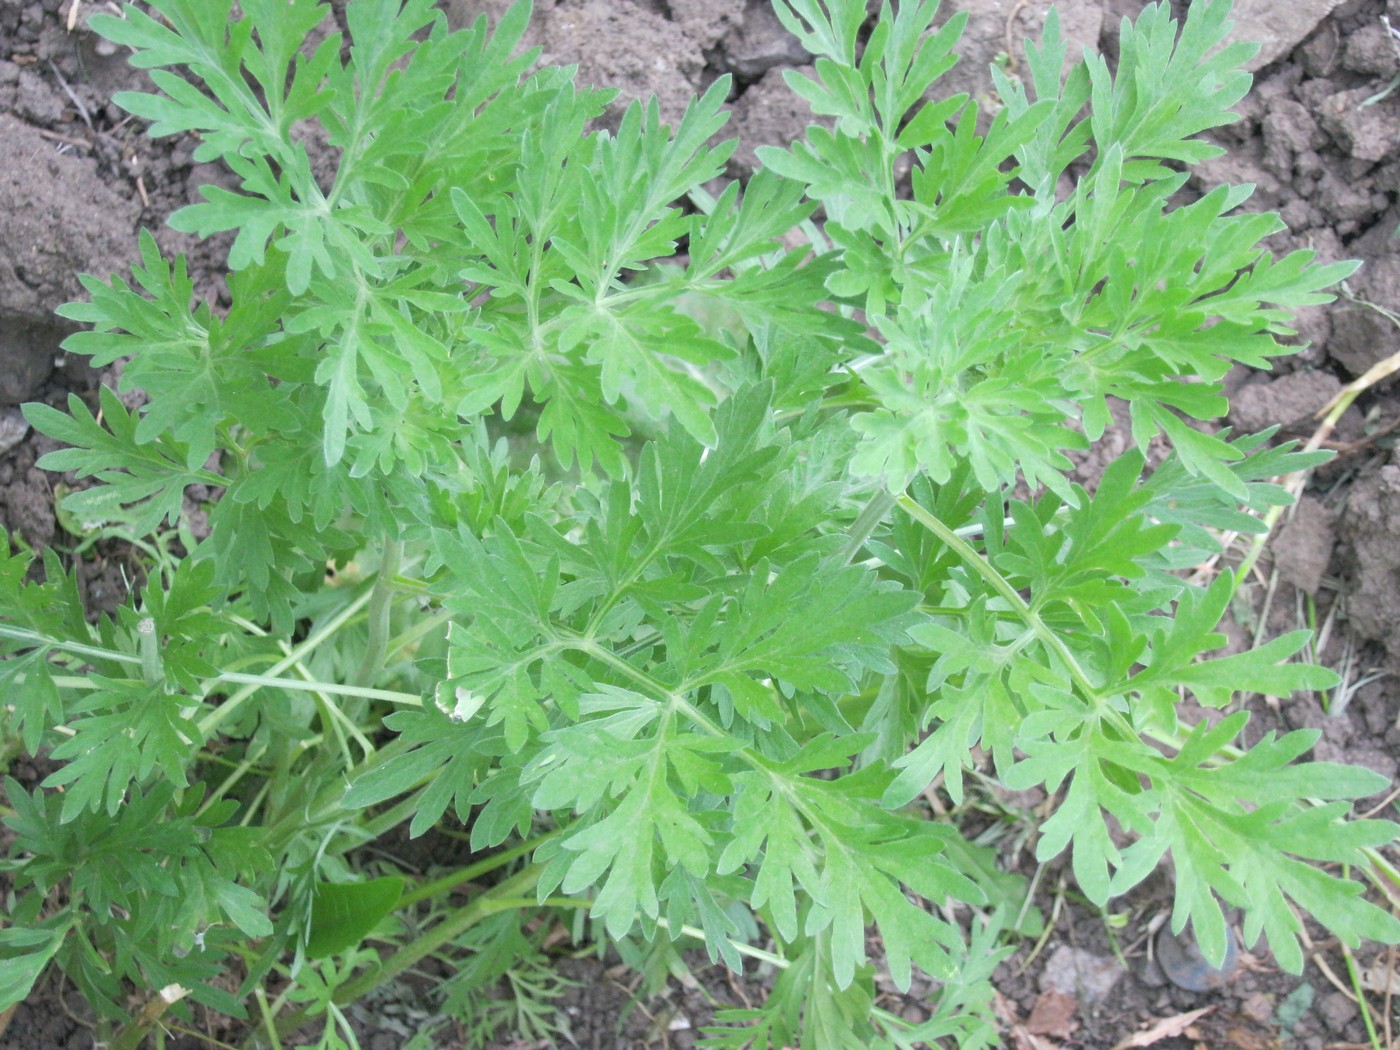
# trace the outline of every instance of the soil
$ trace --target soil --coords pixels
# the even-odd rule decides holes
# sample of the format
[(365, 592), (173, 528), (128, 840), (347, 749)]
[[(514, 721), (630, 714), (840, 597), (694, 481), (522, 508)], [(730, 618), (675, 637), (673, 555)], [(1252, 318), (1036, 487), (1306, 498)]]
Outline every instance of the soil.
[[(49, 445), (28, 430), (15, 406), (33, 400), (59, 404), (71, 393), (91, 400), (100, 377), (58, 346), (72, 326), (53, 311), (82, 292), (75, 273), (107, 274), (127, 265), (140, 227), (151, 228), (165, 251), (185, 251), (202, 294), (220, 300), (223, 241), (196, 242), (165, 227), (163, 219), (224, 173), (195, 161), (188, 137), (152, 140), (110, 98), (145, 79), (83, 24), (97, 4), (71, 0), (0, 0), (0, 525), (32, 547), (73, 547), (52, 510), (55, 480), (34, 467)], [(1400, 91), (1388, 93), (1400, 77), (1400, 0), (1236, 0), (1236, 36), (1264, 42), (1239, 122), (1214, 136), (1230, 152), (1198, 168), (1192, 183), (1200, 191), (1225, 180), (1257, 186), (1249, 207), (1280, 212), (1290, 229), (1274, 238), (1275, 251), (1312, 247), (1323, 261), (1357, 258), (1365, 263), (1335, 304), (1306, 310), (1296, 325), (1304, 352), (1280, 362), (1276, 372), (1231, 375), (1232, 425), (1247, 431), (1278, 425), (1281, 437), (1309, 438), (1316, 414), (1345, 385), (1400, 350), (1400, 204)], [(1241, 951), (1232, 975), (1200, 977), (1162, 928), (1171, 896), (1163, 880), (1151, 881), (1101, 915), (1077, 897), (1068, 873), (1057, 862), (1038, 873), (1036, 903), (1050, 919), (1046, 938), (1022, 945), (995, 975), (1006, 1045), (1025, 1050), (1059, 1047), (1338, 1047), (1367, 1044), (1368, 1036), (1339, 950), (1320, 936), (1302, 977), (1281, 974), (1268, 958)], [(1400, 420), (1400, 391), (1393, 380), (1370, 385), (1330, 435), (1339, 456), (1315, 474), (1304, 497), (1271, 541), (1236, 611), (1240, 637), (1266, 637), (1306, 622), (1322, 625), (1318, 656), (1347, 679), (1325, 714), (1316, 696), (1254, 705), (1262, 728), (1320, 728), (1317, 758), (1360, 763), (1393, 777), (1400, 752), (1400, 459), (1392, 426)], [(543, 47), (548, 63), (578, 63), (581, 80), (620, 89), (620, 102), (654, 93), (673, 120), (691, 95), (727, 72), (734, 77), (730, 131), (742, 139), (729, 174), (751, 173), (756, 143), (788, 143), (811, 119), (782, 84), (782, 72), (810, 62), (762, 0), (538, 0), (528, 42)], [(579, 1047), (690, 1047), (717, 1005), (742, 1005), (761, 994), (762, 975), (738, 979), (698, 958), (689, 975), (642, 999), (617, 961), (556, 950), (558, 971), (575, 981), (557, 1002)], [(961, 62), (939, 90), (990, 97), (992, 62), (1023, 63), (1019, 40), (1037, 33), (1046, 6), (1037, 0), (945, 0), (940, 18), (967, 11)], [(92, 1030), (76, 995), (51, 979), (18, 1008), (0, 1039), (2, 1048), (45, 1050), (92, 1046)], [(1063, 33), (1072, 43), (1114, 56), (1117, 24), (1142, 9), (1143, 0), (1059, 0)], [(377, 1050), (406, 1046), (427, 996), (405, 985), (399, 1000), (357, 1013), (362, 1045)], [(1355, 954), (1376, 1023), (1388, 1040), (1394, 957), (1370, 947)], [(110, 554), (88, 553), (78, 565), (93, 606), (120, 599), (122, 570)], [(1007, 869), (1036, 874), (1032, 845), (992, 824), (987, 831)], [(505, 10), (505, 0), (441, 0), (454, 25)], [(1035, 814), (1039, 799), (988, 797), (987, 809)], [(880, 1004), (917, 1019), (924, 1001), (887, 991)], [(501, 1032), (493, 1046), (502, 1050), (554, 1045)], [(448, 1026), (426, 1045), (467, 1046), (460, 1031)], [(8, 771), (37, 780), (17, 760)]]

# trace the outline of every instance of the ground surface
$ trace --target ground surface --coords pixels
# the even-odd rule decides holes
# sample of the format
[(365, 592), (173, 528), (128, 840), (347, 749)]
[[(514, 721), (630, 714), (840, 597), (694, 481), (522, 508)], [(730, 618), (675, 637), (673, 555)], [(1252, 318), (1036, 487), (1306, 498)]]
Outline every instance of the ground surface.
[[(152, 141), (109, 100), (114, 91), (139, 85), (142, 77), (82, 26), (92, 0), (0, 0), (0, 524), (35, 546), (72, 546), (53, 512), (54, 479), (33, 468), (47, 444), (27, 431), (15, 406), (29, 400), (61, 401), (71, 390), (90, 398), (101, 378), (57, 351), (66, 330), (51, 311), (80, 292), (74, 273), (122, 269), (141, 226), (151, 227), (166, 249), (186, 250), (203, 292), (219, 297), (220, 243), (197, 244), (162, 227), (165, 216), (223, 173), (193, 161), (188, 139)], [(1248, 431), (1279, 424), (1287, 436), (1308, 437), (1316, 425), (1312, 416), (1339, 388), (1400, 348), (1400, 258), (1394, 235), (1400, 223), (1400, 92), (1367, 105), (1400, 75), (1400, 62), (1382, 16), (1400, 20), (1400, 2), (1382, 0), (1238, 0), (1239, 35), (1265, 42), (1242, 121), (1217, 137), (1232, 152), (1199, 172), (1200, 185), (1249, 181), (1258, 187), (1252, 206), (1281, 211), (1291, 230), (1275, 247), (1312, 246), (1323, 260), (1360, 258), (1367, 264), (1349, 285), (1350, 298), (1300, 318), (1300, 337), (1312, 345), (1273, 374), (1233, 375), (1233, 423)], [(1337, 947), (1321, 941), (1302, 978), (1279, 974), (1268, 959), (1242, 953), (1230, 978), (1214, 989), (1191, 992), (1166, 980), (1157, 961), (1179, 947), (1158, 937), (1170, 897), (1165, 885), (1151, 882), (1104, 916), (1083, 904), (1058, 865), (1039, 872), (1036, 903), (1053, 920), (1046, 940), (1022, 946), (996, 976), (1007, 1044), (1018, 1048), (1147, 1046), (1269, 1048), (1366, 1046), (1366, 1033)], [(1242, 640), (1311, 622), (1325, 626), (1319, 657), (1349, 681), (1327, 716), (1315, 697), (1259, 708), (1263, 727), (1323, 729), (1317, 757), (1361, 763), (1393, 776), (1400, 746), (1400, 462), (1387, 427), (1400, 419), (1400, 392), (1393, 384), (1373, 387), (1341, 421), (1333, 438), (1340, 457), (1316, 476), (1298, 510), (1274, 538), (1236, 613)], [(538, 0), (532, 37), (552, 63), (579, 63), (583, 79), (621, 88), (626, 97), (655, 92), (673, 116), (692, 92), (726, 71), (735, 75), (732, 130), (744, 139), (732, 175), (750, 171), (754, 144), (789, 142), (807, 121), (781, 84), (780, 71), (809, 60), (783, 33), (763, 0)], [(577, 1045), (596, 1048), (690, 1046), (714, 1003), (742, 1005), (754, 986), (704, 967), (631, 1010), (628, 972), (585, 956), (559, 959), (558, 968), (578, 982), (561, 1001)], [(987, 66), (1013, 42), (1037, 31), (1046, 7), (1037, 0), (945, 0), (944, 12), (969, 11), (962, 61), (945, 90), (988, 94)], [(15, 1013), (0, 1046), (20, 1050), (88, 1047), (93, 1040), (77, 998), (51, 982)], [(998, 845), (1006, 866), (1031, 876), (1036, 870), (1028, 837), (1042, 798), (986, 796), (980, 803), (984, 840)], [(1113, 54), (1118, 20), (1141, 9), (1141, 0), (1067, 0), (1059, 5), (1068, 38)], [(404, 1045), (420, 1012), (417, 990), (363, 1012), (366, 1047), (387, 1050)], [(1355, 959), (1383, 1040), (1387, 1040), (1393, 958), (1368, 948)], [(120, 556), (97, 554), (82, 560), (82, 584), (95, 607), (121, 599)], [(442, 0), (455, 24), (502, 6), (497, 0)], [(916, 1018), (922, 1007), (917, 993), (882, 1004)], [(536, 1044), (501, 1033), (494, 1046), (519, 1050)], [(40, 777), (21, 760), (9, 770), (23, 781)], [(464, 1045), (446, 1030), (428, 1045)]]

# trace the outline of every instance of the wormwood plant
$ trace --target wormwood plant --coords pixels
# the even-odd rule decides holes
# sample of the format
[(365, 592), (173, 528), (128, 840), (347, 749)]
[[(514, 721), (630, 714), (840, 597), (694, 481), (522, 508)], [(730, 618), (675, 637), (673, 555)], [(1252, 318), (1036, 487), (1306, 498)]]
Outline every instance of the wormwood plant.
[[(868, 22), (864, 0), (778, 0), (777, 13), (817, 61), (787, 81), (821, 119), (793, 148), (762, 147), (762, 172), (711, 195), (733, 143), (718, 144), (728, 83), (718, 81), (669, 128), (649, 101), (607, 121), (609, 96), (516, 52), (529, 11), (452, 33), (426, 0), (349, 0), (347, 45), (311, 0), (152, 0), (92, 24), (148, 70), (159, 93), (116, 96), (157, 135), (197, 132), (199, 161), (222, 160), (241, 181), (172, 216), (171, 225), (203, 236), (231, 230), (227, 311), (192, 305), (191, 277), (144, 232), (131, 280), (83, 278), (92, 299), (61, 312), (90, 326), (64, 344), (99, 367), (127, 358), (122, 382), (146, 400), (27, 408), (33, 426), (68, 445), (42, 464), (89, 480), (65, 502), (74, 519), (160, 540), (124, 608), (89, 624), (72, 575), (54, 556), (9, 555), (0, 574), (7, 726), (51, 771), (38, 786), (8, 781), (11, 897), (0, 947), (0, 1007), (21, 999), (50, 964), (63, 969), (128, 1048), (158, 1021), (187, 1026), (190, 1002), (251, 1020), (252, 1042), (324, 1017), (323, 1046), (354, 1040), (340, 1008), (435, 952), (454, 960), (465, 996), (534, 953), (534, 909), (556, 906), (645, 966), (691, 936), (729, 965), (770, 963), (775, 983), (763, 1006), (724, 1013), (706, 1038), (711, 1048), (984, 1045), (997, 1039), (987, 1009), (1000, 932), (1034, 923), (1023, 886), (919, 801), (934, 783), (961, 802), (970, 768), (1012, 789), (1044, 788), (1055, 810), (1036, 831), (1039, 861), (1067, 855), (1081, 893), (1100, 907), (1172, 858), (1175, 930), (1190, 927), (1209, 960), (1226, 952), (1225, 905), (1243, 913), (1243, 936), (1296, 972), (1304, 913), (1347, 942), (1400, 939), (1400, 927), (1339, 864), (1373, 874), (1393, 825), (1347, 819), (1349, 801), (1383, 786), (1368, 771), (1303, 760), (1316, 733), (1268, 734), (1244, 749), (1235, 695), (1326, 688), (1331, 673), (1292, 662), (1304, 633), (1215, 658), (1233, 576), (1195, 587), (1180, 574), (1286, 496), (1267, 480), (1318, 459), (1214, 428), (1229, 366), (1269, 367), (1293, 308), (1320, 303), (1352, 267), (1261, 249), (1279, 219), (1239, 211), (1250, 189), (1225, 185), (1192, 200), (1182, 168), (1220, 152), (1195, 136), (1233, 120), (1250, 46), (1225, 45), (1226, 4), (1195, 4), (1182, 28), (1157, 4), (1122, 29), (1119, 65), (1069, 56), (1052, 14), (1022, 82), (999, 72), (991, 104), (938, 94), (964, 19), (933, 29), (936, 3), (910, 0)], [(401, 826), (468, 826), (475, 863), (429, 879), (358, 848)], [(1070, 480), (1071, 458), (1106, 434), (1112, 400), (1126, 405), (1131, 442), (1090, 492)], [(916, 968), (936, 981), (930, 1021), (915, 1025), (871, 1007), (877, 973), (906, 989)], [(192, 485), (216, 489), (204, 538), (188, 530)], [(1183, 719), (1181, 698), (1229, 713)], [(1172, 453), (1150, 471), (1143, 450), (1156, 441)]]

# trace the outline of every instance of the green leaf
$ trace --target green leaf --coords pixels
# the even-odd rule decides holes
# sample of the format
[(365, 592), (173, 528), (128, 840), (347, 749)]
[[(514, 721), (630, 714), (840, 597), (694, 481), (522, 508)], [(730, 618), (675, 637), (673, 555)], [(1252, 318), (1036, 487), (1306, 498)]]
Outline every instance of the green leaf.
[(62, 947), (72, 922), (71, 917), (59, 921), (49, 920), (37, 926), (12, 926), (0, 931), (0, 1011), (6, 1010), (27, 998), (34, 985), (50, 962)]
[(52, 677), (45, 649), (37, 649), (22, 657), (9, 657), (0, 672), (0, 684), (11, 687), (12, 722), (20, 731), (25, 748), (32, 755), (36, 754), (44, 735), (54, 726), (62, 723), (65, 706)]
[(319, 959), (353, 950), (394, 910), (403, 892), (404, 880), (396, 876), (385, 876), (365, 881), (318, 884), (314, 893), (310, 924), (306, 942), (307, 958)]
[(204, 740), (186, 700), (139, 682), (103, 679), (93, 674), (98, 689), (73, 706), (76, 713), (83, 715), (74, 722), (73, 735), (58, 745), (51, 754), (66, 763), (45, 778), (44, 787), (64, 787), (63, 821), (70, 821), (86, 808), (113, 816), (124, 803), (129, 785), (146, 781), (158, 767), (169, 784), (187, 786), (187, 765)]
[(69, 511), (84, 522), (124, 521), (138, 536), (154, 532), (161, 523), (178, 521), (187, 485), (225, 482), (216, 474), (189, 466), (186, 448), (164, 438), (140, 444), (136, 439), (137, 421), (108, 387), (100, 390), (102, 424), (75, 395), (70, 395), (67, 414), (37, 402), (24, 406), (25, 417), (34, 428), (71, 447), (45, 454), (38, 465), (44, 470), (75, 471), (79, 477), (95, 477), (100, 484), (72, 494), (65, 503)]

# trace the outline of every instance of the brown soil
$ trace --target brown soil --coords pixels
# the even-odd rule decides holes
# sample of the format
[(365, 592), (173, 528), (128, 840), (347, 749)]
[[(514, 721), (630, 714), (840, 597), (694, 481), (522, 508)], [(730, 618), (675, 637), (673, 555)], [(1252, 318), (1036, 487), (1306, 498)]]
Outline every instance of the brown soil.
[[(74, 274), (122, 269), (141, 226), (152, 228), (164, 249), (186, 251), (203, 293), (219, 298), (222, 243), (198, 243), (163, 226), (165, 216), (223, 173), (193, 161), (188, 139), (151, 140), (109, 100), (114, 91), (139, 86), (143, 77), (83, 26), (65, 27), (74, 0), (0, 0), (0, 524), (34, 547), (73, 545), (53, 514), (54, 479), (33, 468), (46, 443), (28, 432), (14, 406), (32, 399), (60, 403), (70, 390), (89, 398), (100, 378), (58, 350), (67, 328), (52, 310), (81, 291)], [(1398, 0), (1236, 0), (1237, 36), (1266, 41), (1240, 122), (1218, 134), (1229, 153), (1197, 171), (1199, 188), (1223, 181), (1255, 183), (1252, 207), (1281, 211), (1291, 230), (1274, 247), (1312, 246), (1324, 261), (1358, 257), (1366, 262), (1340, 301), (1298, 319), (1305, 352), (1281, 363), (1279, 374), (1232, 375), (1232, 423), (1246, 431), (1279, 424), (1284, 436), (1309, 437), (1316, 413), (1342, 386), (1400, 348), (1400, 257), (1394, 237), (1400, 222), (1400, 92), (1378, 99), (1400, 74), (1400, 54), (1382, 16), (1400, 26)], [(1215, 990), (1191, 993), (1168, 982), (1152, 957), (1171, 894), (1152, 881), (1102, 916), (1083, 903), (1060, 864), (1039, 872), (1037, 904), (1053, 921), (1042, 945), (1024, 944), (996, 975), (1007, 1046), (1111, 1048), (1141, 1029), (1206, 1008), (1195, 1020), (1157, 1029), (1151, 1045), (1259, 1048), (1364, 1045), (1368, 1039), (1339, 954), (1323, 940), (1301, 979), (1277, 972), (1270, 960), (1243, 953), (1235, 975)], [(1314, 697), (1258, 708), (1266, 728), (1320, 727), (1319, 758), (1359, 762), (1393, 776), (1400, 750), (1400, 466), (1389, 424), (1400, 419), (1400, 392), (1391, 381), (1364, 393), (1331, 436), (1341, 449), (1273, 540), (1236, 613), (1244, 639), (1312, 622), (1328, 626), (1319, 657), (1349, 679), (1326, 715)], [(782, 86), (781, 71), (810, 60), (784, 33), (764, 0), (538, 0), (531, 36), (551, 63), (579, 63), (582, 79), (622, 89), (624, 99), (654, 92), (673, 118), (690, 95), (726, 72), (735, 76), (731, 130), (743, 138), (731, 175), (752, 171), (754, 144), (790, 142), (810, 120)], [(757, 986), (699, 964), (689, 979), (627, 1010), (633, 989), (610, 961), (561, 958), (559, 968), (580, 983), (560, 1000), (578, 1047), (689, 1047), (715, 1003), (741, 1005)], [(970, 14), (960, 64), (941, 90), (990, 94), (988, 67), (1012, 41), (1037, 32), (1045, 5), (1024, 0), (944, 0), (943, 18), (960, 9)], [(15, 1050), (91, 1047), (92, 1035), (76, 996), (51, 980), (17, 1010), (0, 1043)], [(1059, 0), (1064, 33), (1075, 44), (1113, 52), (1118, 21), (1141, 10), (1143, 0)], [(387, 1004), (363, 1013), (365, 1047), (386, 1050), (405, 1044), (417, 1006)], [(88, 554), (81, 575), (95, 605), (120, 593), (121, 572), (110, 555)], [(505, 9), (505, 0), (441, 0), (453, 24)], [(1003, 863), (1030, 876), (1036, 867), (1024, 834), (999, 839)], [(1035, 820), (1037, 800), (987, 798), (984, 806)], [(1367, 947), (1354, 962), (1384, 982), (1394, 959)], [(881, 1004), (916, 1019), (921, 998), (890, 993)], [(1370, 1005), (1382, 1027), (1390, 996), (1372, 995)], [(432, 1045), (463, 1046), (444, 1028)], [(534, 1045), (502, 1034), (500, 1050)], [(9, 771), (26, 779), (22, 760)]]

